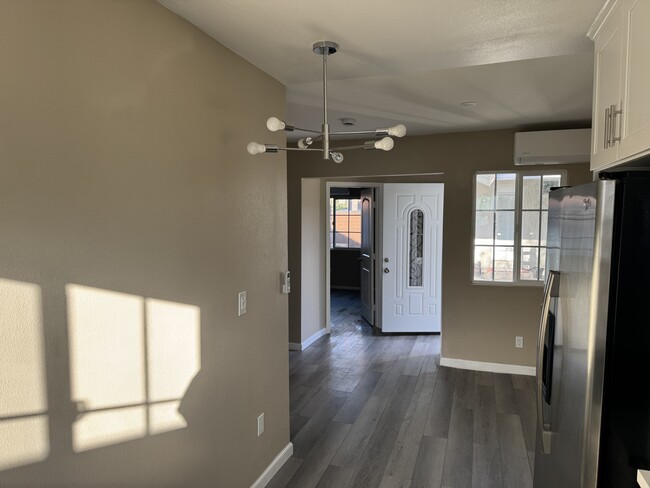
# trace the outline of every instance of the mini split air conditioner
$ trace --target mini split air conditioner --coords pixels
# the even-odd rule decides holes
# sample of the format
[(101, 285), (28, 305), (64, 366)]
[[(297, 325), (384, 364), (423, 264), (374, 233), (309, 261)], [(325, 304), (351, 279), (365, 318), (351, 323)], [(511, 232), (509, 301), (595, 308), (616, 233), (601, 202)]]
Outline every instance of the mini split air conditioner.
[(580, 163), (589, 162), (590, 158), (591, 129), (573, 129), (569, 130), (562, 130), (521, 132), (515, 133), (514, 146), (514, 162), (515, 166), (530, 165)]

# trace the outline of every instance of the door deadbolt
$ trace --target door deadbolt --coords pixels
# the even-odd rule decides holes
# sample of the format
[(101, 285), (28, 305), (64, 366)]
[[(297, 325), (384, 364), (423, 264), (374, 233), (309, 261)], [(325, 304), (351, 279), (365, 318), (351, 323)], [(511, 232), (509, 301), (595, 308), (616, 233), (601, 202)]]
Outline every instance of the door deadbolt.
[(389, 258), (385, 257), (387, 258), (384, 258), (384, 262), (388, 263), (389, 262)]

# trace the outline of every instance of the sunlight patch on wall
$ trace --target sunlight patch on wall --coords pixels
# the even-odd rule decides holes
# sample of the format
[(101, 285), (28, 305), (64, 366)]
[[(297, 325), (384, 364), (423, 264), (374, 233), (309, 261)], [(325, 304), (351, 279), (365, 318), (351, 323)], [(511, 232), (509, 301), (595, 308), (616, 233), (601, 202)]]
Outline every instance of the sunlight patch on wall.
[[(147, 334), (148, 386), (148, 401), (160, 402), (182, 398), (191, 381), (200, 369), (200, 312), (199, 307), (152, 299), (146, 299)], [(185, 420), (177, 411), (178, 401), (150, 406), (150, 433), (157, 433), (187, 427)]]
[(65, 286), (68, 301), (72, 400), (77, 403), (80, 415), (73, 425), (73, 449), (78, 452), (186, 427), (186, 422), (177, 410), (185, 391), (200, 368), (200, 309), (195, 306), (154, 299), (72, 284)]
[(146, 411), (144, 406), (134, 406), (136, 407), (114, 409), (83, 414), (75, 423), (73, 429), (73, 448), (77, 452), (119, 443), (143, 437), (147, 434), (146, 419)]
[(143, 364), (144, 358), (144, 299), (137, 296), (69, 284), (66, 288), (68, 303), (71, 379), (72, 400), (83, 403), (85, 409), (91, 409), (141, 403), (145, 401), (144, 387), (145, 381)]
[(36, 415), (28, 417), (10, 420), (0, 420), (0, 471), (41, 461), (47, 458), (49, 454), (48, 427), (47, 415)]
[(42, 304), (40, 286), (0, 278), (0, 471), (44, 460), (49, 454), (49, 445), (43, 337)]
[(150, 420), (149, 432), (151, 435), (175, 430), (186, 427), (187, 425), (185, 418), (177, 411), (181, 401), (172, 401), (149, 406)]

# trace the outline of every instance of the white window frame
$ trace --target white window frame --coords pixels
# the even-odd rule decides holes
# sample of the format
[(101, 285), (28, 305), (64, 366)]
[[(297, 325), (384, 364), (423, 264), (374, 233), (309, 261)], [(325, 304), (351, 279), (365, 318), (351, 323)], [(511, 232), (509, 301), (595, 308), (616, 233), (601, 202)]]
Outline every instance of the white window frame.
[[(329, 199), (330, 204), (329, 205), (330, 217), (333, 217), (332, 229), (329, 231), (330, 245), (330, 250), (342, 250), (359, 251), (361, 248), (361, 244), (359, 241), (359, 246), (350, 246), (349, 230), (348, 233), (348, 246), (336, 246), (336, 200), (348, 200), (348, 208), (347, 212), (348, 216), (348, 230), (349, 228), (350, 206), (350, 202), (353, 200), (361, 201), (361, 198), (346, 196), (330, 196)], [(359, 237), (362, 235), (359, 231)]]
[[(473, 173), (471, 209), (471, 233), (470, 256), (470, 283), (475, 285), (486, 286), (509, 286), (540, 287), (544, 286), (544, 280), (523, 280), (519, 279), (520, 272), (521, 250), (522, 247), (530, 247), (521, 245), (521, 232), (523, 211), (522, 206), (522, 196), (523, 178), (526, 176), (540, 176), (558, 174), (561, 176), (561, 186), (566, 186), (568, 183), (568, 173), (566, 169), (524, 170), (509, 170), (479, 171)], [(474, 280), (474, 260), (476, 209), (476, 176), (481, 174), (515, 174), (515, 207), (514, 209), (515, 219), (513, 254), (513, 281), (506, 282), (500, 281)]]

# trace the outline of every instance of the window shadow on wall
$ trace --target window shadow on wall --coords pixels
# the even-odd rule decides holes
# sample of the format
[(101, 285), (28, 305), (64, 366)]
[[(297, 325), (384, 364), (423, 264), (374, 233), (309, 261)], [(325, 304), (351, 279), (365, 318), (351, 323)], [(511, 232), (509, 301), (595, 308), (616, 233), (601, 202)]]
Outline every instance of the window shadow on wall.
[[(201, 368), (200, 308), (196, 306), (68, 283), (65, 287), (69, 360), (70, 398), (77, 412), (68, 424), (71, 434), (71, 451), (78, 453), (184, 428), (188, 425), (177, 409), (189, 385)], [(0, 278), (0, 452), (0, 472), (44, 461), (50, 456), (50, 441), (46, 369), (46, 356), (41, 289), (38, 285)]]
[(0, 279), (0, 471), (44, 460), (49, 455), (48, 414), (44, 357), (44, 349), (41, 289), (38, 285), (12, 280)]

